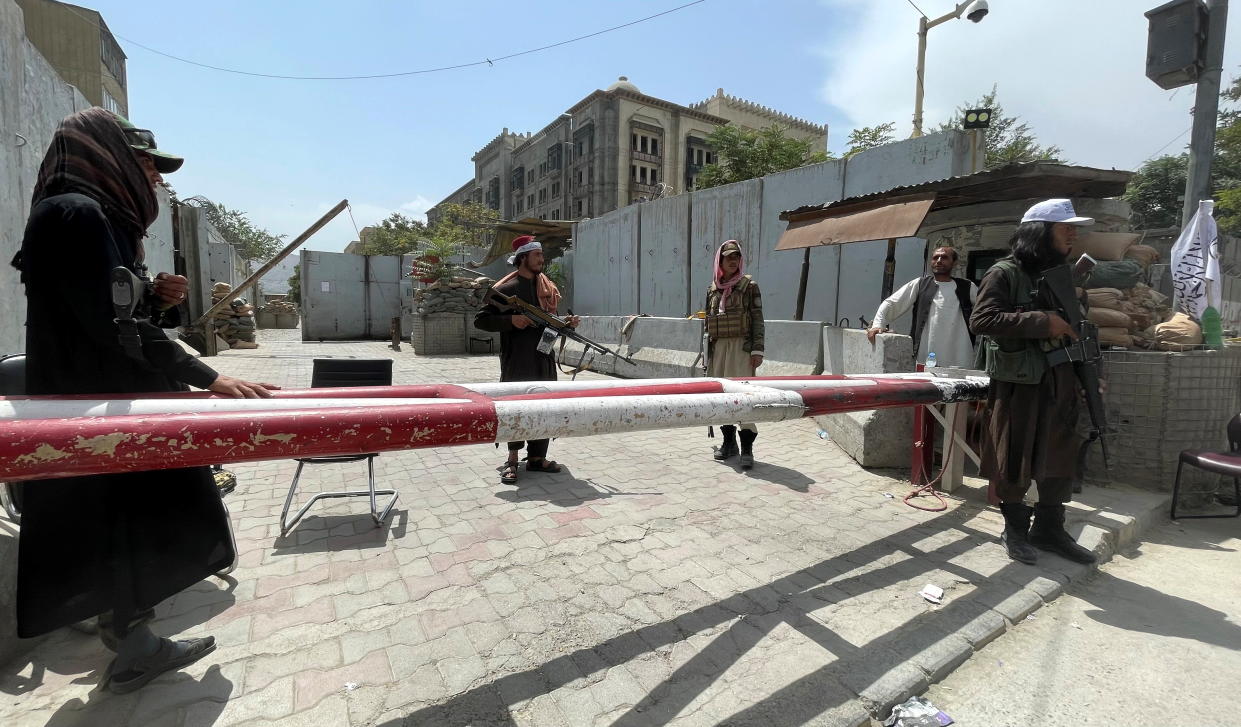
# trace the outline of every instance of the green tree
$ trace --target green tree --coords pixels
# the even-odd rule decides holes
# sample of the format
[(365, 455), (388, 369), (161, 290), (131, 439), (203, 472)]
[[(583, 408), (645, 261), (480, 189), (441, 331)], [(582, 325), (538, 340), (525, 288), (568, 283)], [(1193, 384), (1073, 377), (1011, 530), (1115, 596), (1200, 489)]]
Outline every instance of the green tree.
[(300, 266), (295, 269), (288, 281), (288, 288), (287, 300), (300, 307), (301, 302), (300, 297)]
[(451, 203), (439, 205), (435, 223), (428, 227), (428, 237), (434, 240), (450, 242), (460, 247), (487, 244), (490, 230), (501, 219), (498, 212), (476, 202), (470, 202), (462, 204)]
[(888, 122), (872, 127), (863, 127), (853, 130), (849, 136), (849, 148), (844, 157), (849, 158), (860, 152), (890, 143), (894, 141), (895, 122)]
[(254, 224), (242, 211), (232, 210), (221, 204), (200, 196), (185, 200), (203, 211), (208, 221), (226, 241), (235, 248), (241, 258), (251, 265), (265, 263), (280, 251), (285, 235), (276, 235)]
[(415, 254), (421, 258), (418, 267), (419, 276), (437, 279), (456, 275), (455, 258), (466, 246), (484, 244), (489, 231), (500, 218), (497, 212), (480, 204), (470, 202), (462, 204), (449, 203), (438, 206), (435, 222), (430, 224), (410, 218), (400, 213), (394, 213), (367, 232), (358, 252), (365, 255), (390, 255)]
[(1187, 175), (1188, 154), (1183, 153), (1178, 155), (1165, 155), (1143, 164), (1130, 180), (1123, 197), (1139, 217), (1139, 226), (1147, 229), (1180, 226)]
[(746, 180), (827, 160), (825, 153), (812, 150), (812, 141), (788, 137), (783, 127), (774, 125), (758, 131), (726, 124), (716, 129), (705, 138), (718, 155), (718, 162), (704, 166), (697, 176), (696, 188), (703, 189)]
[(997, 89), (994, 85), (992, 90), (976, 102), (958, 107), (952, 118), (938, 126), (937, 131), (946, 131), (961, 128), (966, 110), (977, 108), (988, 108), (992, 110), (989, 128), (985, 131), (985, 168), (990, 169), (1015, 164), (1038, 161), (1063, 162), (1060, 156), (1063, 150), (1053, 145), (1043, 146), (1039, 144), (1029, 125), (1016, 116), (1005, 115), (1002, 105), (997, 101)]
[(427, 227), (423, 222), (405, 216), (400, 213), (393, 213), (387, 218), (364, 233), (365, 238), (359, 248), (360, 255), (398, 255), (411, 252), (417, 248), (419, 241), (427, 237)]
[[(1241, 106), (1241, 78), (1236, 78), (1221, 94), (1222, 107), (1219, 116), (1211, 174), (1211, 193), (1216, 201), (1215, 216), (1221, 231), (1231, 235), (1241, 235)], [(1149, 228), (1180, 226), (1188, 168), (1188, 154), (1183, 152), (1176, 155), (1166, 155), (1146, 161), (1134, 174), (1123, 197), (1140, 217), (1142, 226)]]

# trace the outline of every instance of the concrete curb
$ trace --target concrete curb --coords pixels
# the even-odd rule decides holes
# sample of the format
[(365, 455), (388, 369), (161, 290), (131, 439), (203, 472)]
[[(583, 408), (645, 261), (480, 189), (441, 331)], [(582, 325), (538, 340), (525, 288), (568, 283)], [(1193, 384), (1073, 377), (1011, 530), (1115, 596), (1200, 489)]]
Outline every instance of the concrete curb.
[[(855, 708), (833, 714), (833, 723), (847, 727), (878, 726), (889, 715), (893, 707), (925, 691), (933, 684), (941, 681), (985, 646), (1064, 593), (1067, 586), (1091, 576), (1117, 552), (1138, 542), (1147, 530), (1166, 522), (1170, 496), (1144, 491), (1135, 505), (1132, 490), (1092, 488), (1088, 490), (1091, 501), (1103, 500), (1102, 507), (1069, 506), (1068, 530), (1099, 557), (1098, 564), (1087, 566), (1053, 556), (1043, 556), (1038, 566), (1045, 574), (1024, 583), (1018, 591), (999, 594), (979, 593), (968, 602), (957, 604), (964, 613), (958, 617), (959, 625), (920, 651), (898, 662), (882, 676), (853, 690), (858, 696)], [(853, 688), (845, 678), (845, 686)]]

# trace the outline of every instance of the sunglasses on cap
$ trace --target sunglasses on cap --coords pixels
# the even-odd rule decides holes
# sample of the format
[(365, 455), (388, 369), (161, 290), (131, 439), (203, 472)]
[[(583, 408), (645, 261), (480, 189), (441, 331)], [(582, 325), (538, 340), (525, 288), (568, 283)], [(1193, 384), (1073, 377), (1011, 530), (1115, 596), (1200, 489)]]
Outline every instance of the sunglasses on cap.
[(132, 147), (139, 150), (148, 149), (156, 149), (157, 145), (153, 134), (150, 130), (135, 128), (124, 128), (122, 130), (126, 137), (128, 144)]

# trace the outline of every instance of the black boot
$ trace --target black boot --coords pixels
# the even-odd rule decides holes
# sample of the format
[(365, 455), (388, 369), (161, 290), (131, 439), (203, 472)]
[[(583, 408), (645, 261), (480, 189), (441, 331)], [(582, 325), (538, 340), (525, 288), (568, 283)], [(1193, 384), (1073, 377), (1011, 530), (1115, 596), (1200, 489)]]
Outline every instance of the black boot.
[(743, 430), (739, 432), (740, 440), (740, 464), (743, 469), (748, 470), (754, 465), (753, 448), (753, 443), (757, 437), (757, 431)]
[(721, 446), (717, 448), (714, 454), (714, 459), (723, 461), (738, 454), (737, 436), (737, 427), (733, 425), (722, 425), (721, 430), (723, 437), (723, 442)]
[(1037, 561), (1038, 555), (1036, 550), (1031, 546), (1028, 538), (1031, 525), (1032, 508), (1022, 503), (1001, 503), (1000, 508), (1005, 520), (1005, 527), (1002, 537), (1002, 541), (1005, 545), (1010, 558), (1019, 562), (1034, 565)]
[(1029, 542), (1037, 548), (1058, 554), (1070, 560), (1085, 564), (1093, 564), (1098, 560), (1093, 552), (1077, 543), (1064, 527), (1065, 507), (1061, 504), (1038, 504), (1034, 509), (1034, 521), (1029, 533)]

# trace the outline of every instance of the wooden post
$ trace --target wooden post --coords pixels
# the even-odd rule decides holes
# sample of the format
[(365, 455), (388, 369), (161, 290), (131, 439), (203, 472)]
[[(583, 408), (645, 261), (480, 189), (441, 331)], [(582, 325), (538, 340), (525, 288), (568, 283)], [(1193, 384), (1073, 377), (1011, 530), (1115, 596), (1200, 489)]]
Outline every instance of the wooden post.
[(887, 254), (885, 261), (881, 297), (885, 299), (892, 294), (894, 287), (894, 280), (896, 257), (896, 238), (888, 238)]
[(804, 255), (802, 263), (794, 320), (799, 321), (803, 320), (809, 273), (811, 248), (808, 247), (804, 249)]
[(395, 351), (400, 352), (402, 347), (400, 347), (402, 336), (401, 316), (391, 318), (390, 327), (390, 331), (391, 341), (390, 348)]

